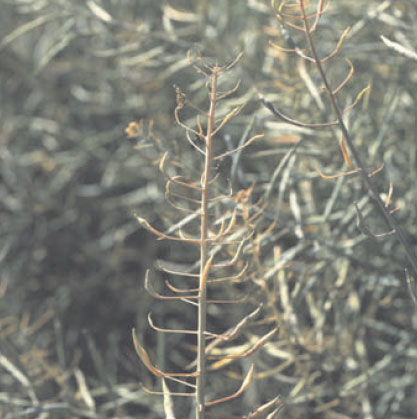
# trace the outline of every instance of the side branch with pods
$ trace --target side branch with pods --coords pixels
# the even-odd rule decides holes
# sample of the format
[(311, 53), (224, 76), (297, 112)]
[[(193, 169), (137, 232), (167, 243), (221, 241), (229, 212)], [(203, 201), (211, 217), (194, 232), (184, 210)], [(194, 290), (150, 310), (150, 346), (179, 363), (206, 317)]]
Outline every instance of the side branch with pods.
[[(313, 63), (317, 69), (331, 103), (337, 120), (323, 123), (305, 123), (286, 116), (270, 101), (263, 95), (259, 93), (260, 98), (265, 106), (275, 115), (282, 120), (290, 124), (301, 127), (318, 129), (336, 125), (340, 129), (341, 135), (340, 146), (346, 163), (348, 167), (356, 166), (351, 170), (343, 174), (328, 176), (323, 175), (319, 172), (320, 176), (326, 179), (357, 174), (361, 177), (370, 192), (386, 222), (392, 231), (380, 234), (375, 234), (366, 229), (367, 236), (374, 238), (380, 238), (391, 234), (395, 236), (403, 248), (415, 279), (417, 279), (417, 259), (402, 229), (384, 202), (371, 178), (375, 172), (370, 172), (362, 160), (344, 121), (343, 115), (351, 110), (361, 99), (369, 87), (362, 90), (352, 104), (343, 110), (338, 103), (336, 96), (348, 82), (354, 73), (353, 64), (349, 61), (350, 70), (348, 75), (336, 88), (332, 88), (323, 65), (326, 61), (334, 57), (340, 49), (344, 40), (349, 32), (349, 28), (344, 31), (334, 50), (324, 58), (319, 57), (313, 38), (313, 33), (317, 28), (321, 17), (328, 3), (323, 0), (318, 0), (316, 12), (308, 16), (306, 10), (306, 0), (301, 0), (296, 3), (281, 2), (278, 6), (276, 0), (272, 0), (272, 4), (276, 12), (278, 19), (283, 27), (284, 36), (291, 49), (283, 48), (273, 43), (272, 46), (281, 51), (294, 52), (303, 59)], [(304, 49), (299, 48), (293, 40), (286, 27), (304, 33), (308, 47)], [(359, 227), (363, 229), (364, 224), (360, 211), (356, 205)], [(293, 13), (286, 13), (286, 9), (290, 9)]]

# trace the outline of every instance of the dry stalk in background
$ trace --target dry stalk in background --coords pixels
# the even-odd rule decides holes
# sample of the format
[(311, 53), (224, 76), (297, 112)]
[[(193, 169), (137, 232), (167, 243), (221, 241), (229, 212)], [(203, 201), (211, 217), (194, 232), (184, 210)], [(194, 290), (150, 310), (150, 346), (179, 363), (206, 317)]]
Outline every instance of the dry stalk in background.
[[(276, 0), (272, 0), (272, 3), (289, 42), (294, 47), (291, 49), (285, 49), (275, 44), (272, 45), (279, 50), (293, 52), (299, 55), (302, 59), (313, 63), (317, 69), (329, 98), (337, 120), (321, 123), (305, 123), (286, 116), (261, 94), (259, 94), (266, 107), (279, 118), (292, 125), (307, 128), (319, 129), (336, 126), (340, 129), (340, 146), (346, 165), (350, 168), (354, 165), (353, 169), (341, 174), (326, 176), (319, 173), (323, 178), (334, 178), (359, 174), (377, 205), (378, 209), (392, 231), (376, 234), (369, 230), (356, 203), (354, 203), (357, 214), (357, 225), (362, 232), (373, 239), (379, 238), (394, 234), (397, 239), (404, 249), (406, 257), (413, 273), (414, 278), (417, 279), (417, 261), (414, 253), (403, 231), (393, 215), (394, 210), (389, 210), (390, 200), (383, 201), (377, 188), (372, 180), (372, 176), (376, 173), (368, 169), (364, 163), (357, 149), (344, 121), (344, 115), (355, 107), (369, 88), (363, 89), (352, 103), (343, 110), (336, 96), (345, 86), (353, 75), (353, 64), (347, 59), (350, 69), (346, 78), (335, 87), (331, 86), (324, 67), (325, 63), (336, 56), (350, 30), (349, 26), (342, 34), (334, 50), (324, 57), (319, 57), (312, 35), (316, 29), (328, 3), (324, 0), (317, 1), (316, 13), (306, 14), (306, 2), (302, 0), (298, 3), (281, 2), (278, 6)], [(302, 49), (297, 46), (286, 28), (305, 33), (308, 49)], [(349, 153), (353, 156), (353, 164), (352, 162)]]

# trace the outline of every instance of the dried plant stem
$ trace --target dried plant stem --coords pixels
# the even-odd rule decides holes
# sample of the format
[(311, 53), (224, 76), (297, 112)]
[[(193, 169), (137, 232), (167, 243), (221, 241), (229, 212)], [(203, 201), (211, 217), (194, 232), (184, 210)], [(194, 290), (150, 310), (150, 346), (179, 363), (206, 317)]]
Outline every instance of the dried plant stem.
[[(178, 234), (164, 233), (153, 226), (144, 219), (137, 216), (139, 223), (160, 239), (192, 244), (200, 251), (200, 257), (196, 264), (199, 268), (199, 272), (194, 274), (194, 267), (184, 271), (161, 269), (168, 274), (188, 278), (193, 277), (199, 280), (198, 288), (193, 284), (185, 288), (167, 280), (166, 285), (169, 290), (168, 294), (158, 292), (152, 287), (148, 272), (145, 278), (145, 288), (152, 297), (162, 301), (175, 301), (189, 303), (198, 309), (197, 329), (162, 328), (154, 323), (150, 314), (147, 321), (152, 329), (161, 333), (187, 334), (197, 336), (197, 358), (189, 367), (197, 369), (192, 372), (165, 372), (154, 366), (146, 350), (141, 344), (133, 329), (132, 336), (137, 354), (149, 371), (157, 377), (163, 378), (163, 393), (147, 390), (150, 394), (163, 394), (167, 416), (173, 411), (170, 399), (174, 397), (194, 397), (196, 419), (204, 419), (211, 414), (205, 411), (211, 407), (237, 398), (247, 389), (253, 377), (254, 365), (251, 366), (240, 387), (231, 394), (206, 401), (207, 361), (215, 360), (214, 365), (229, 363), (233, 359), (246, 358), (258, 350), (276, 333), (276, 329), (269, 331), (248, 349), (238, 354), (211, 355), (207, 353), (213, 349), (213, 345), (207, 345), (206, 339), (216, 338), (214, 342), (229, 342), (254, 314), (243, 318), (230, 333), (215, 334), (207, 331), (207, 306), (212, 303), (221, 304), (237, 304), (247, 300), (247, 296), (236, 298), (207, 299), (207, 286), (228, 282), (240, 281), (248, 268), (236, 266), (244, 245), (253, 233), (252, 231), (242, 234), (247, 231), (236, 226), (237, 208), (218, 217), (218, 211), (212, 212), (214, 202), (221, 205), (224, 198), (215, 185), (218, 175), (213, 176), (213, 163), (244, 149), (261, 136), (255, 135), (236, 148), (222, 153), (214, 154), (213, 139), (229, 120), (240, 111), (242, 107), (235, 108), (221, 118), (216, 117), (217, 102), (234, 93), (236, 89), (222, 90), (219, 86), (220, 77), (238, 61), (240, 55), (227, 67), (209, 66), (199, 54), (192, 67), (205, 76), (209, 102), (208, 111), (203, 111), (189, 102), (185, 94), (177, 88), (177, 106), (175, 110), (176, 121), (186, 132), (187, 139), (193, 146), (195, 136), (204, 143), (204, 147), (193, 147), (204, 156), (204, 162), (199, 166), (201, 177), (197, 183), (181, 176), (170, 177), (164, 168), (167, 158), (166, 152), (159, 162), (160, 169), (168, 178), (165, 191), (166, 201), (177, 211), (192, 213), (200, 234), (196, 237), (194, 231), (190, 234), (183, 232), (180, 225)], [(186, 102), (197, 111), (196, 123), (197, 129), (182, 122), (179, 113)], [(168, 380), (193, 389), (193, 394), (169, 390)], [(234, 249), (231, 256), (229, 251), (226, 260), (215, 257), (222, 245), (232, 245)], [(239, 269), (239, 274), (219, 273), (218, 269), (227, 270), (232, 267)], [(207, 128), (203, 128), (202, 119), (207, 123)], [(177, 200), (186, 202), (186, 205), (178, 204)], [(186, 223), (190, 222), (188, 214)]]
[(207, 242), (208, 236), (208, 215), (209, 193), (212, 158), (212, 138), (215, 116), (218, 68), (214, 67), (212, 71), (211, 80), (210, 105), (208, 117), (207, 131), (205, 138), (205, 163), (204, 172), (202, 180), (201, 205), (201, 232), (200, 255), (199, 301), (198, 310), (198, 343), (196, 393), (196, 415), (197, 419), (205, 419), (205, 389), (206, 367), (206, 357), (205, 353), (206, 349), (205, 340), (207, 301), (207, 290), (206, 286), (207, 274), (207, 268), (209, 263), (208, 254), (208, 246)]
[(360, 170), (359, 172), (371, 193), (388, 225), (393, 229), (398, 240), (404, 248), (406, 253), (407, 258), (413, 270), (415, 279), (417, 279), (417, 263), (416, 258), (411, 248), (405, 235), (400, 226), (386, 207), (371, 179), (370, 175), (362, 161), (343, 120), (343, 114), (338, 104), (334, 93), (330, 85), (325, 72), (322, 66), (322, 62), (318, 56), (311, 34), (312, 33), (305, 10), (304, 4), (304, 0), (300, 0), (300, 7), (303, 19), (306, 36), (314, 60), (323, 82), (327, 91), (334, 110), (335, 111), (340, 129), (357, 166)]

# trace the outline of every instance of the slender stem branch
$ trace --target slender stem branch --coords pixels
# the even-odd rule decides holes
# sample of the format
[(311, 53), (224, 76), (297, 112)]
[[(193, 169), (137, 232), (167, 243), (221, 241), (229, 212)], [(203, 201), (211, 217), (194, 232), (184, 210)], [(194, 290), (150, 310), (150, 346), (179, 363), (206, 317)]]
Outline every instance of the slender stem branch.
[(207, 131), (205, 139), (205, 161), (204, 172), (202, 180), (201, 207), (201, 234), (200, 257), (200, 276), (199, 295), (198, 318), (198, 336), (197, 377), (196, 384), (197, 388), (196, 395), (196, 419), (205, 419), (205, 390), (206, 368), (205, 348), (206, 346), (205, 337), (206, 325), (207, 295), (206, 284), (207, 276), (206, 267), (209, 262), (207, 241), (208, 237), (208, 212), (210, 179), (212, 160), (212, 139), (215, 121), (215, 113), (217, 89), (217, 85), (218, 67), (212, 69), (211, 83), (210, 106), (208, 117)]
[(413, 270), (415, 279), (417, 279), (417, 263), (416, 258), (410, 246), (406, 237), (398, 223), (385, 206), (364, 165), (355, 146), (343, 120), (343, 116), (325, 73), (313, 42), (310, 28), (304, 6), (304, 0), (300, 0), (300, 6), (303, 18), (307, 40), (316, 65), (327, 91), (334, 110), (337, 116), (339, 125), (345, 140), (357, 166), (360, 170), (360, 174), (371, 193), (388, 225), (394, 230), (398, 240), (404, 248), (406, 253), (407, 258)]

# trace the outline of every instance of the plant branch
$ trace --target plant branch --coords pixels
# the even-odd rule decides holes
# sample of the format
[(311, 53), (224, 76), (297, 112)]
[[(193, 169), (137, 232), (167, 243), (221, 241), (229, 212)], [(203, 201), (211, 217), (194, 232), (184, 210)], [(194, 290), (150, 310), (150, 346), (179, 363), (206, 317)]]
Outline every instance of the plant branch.
[(336, 114), (339, 126), (342, 132), (344, 138), (359, 170), (359, 172), (371, 193), (388, 225), (393, 229), (398, 240), (404, 248), (408, 260), (414, 273), (414, 277), (417, 278), (417, 263), (416, 258), (410, 246), (406, 237), (398, 223), (385, 206), (364, 165), (343, 120), (343, 116), (338, 104), (335, 96), (331, 88), (320, 59), (315, 48), (307, 16), (305, 12), (304, 0), (300, 0), (300, 7), (303, 18), (306, 36), (308, 43), (316, 65), (329, 96), (333, 108)]

